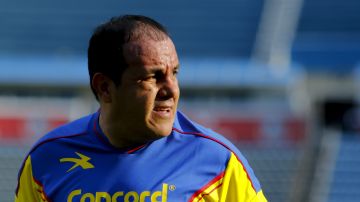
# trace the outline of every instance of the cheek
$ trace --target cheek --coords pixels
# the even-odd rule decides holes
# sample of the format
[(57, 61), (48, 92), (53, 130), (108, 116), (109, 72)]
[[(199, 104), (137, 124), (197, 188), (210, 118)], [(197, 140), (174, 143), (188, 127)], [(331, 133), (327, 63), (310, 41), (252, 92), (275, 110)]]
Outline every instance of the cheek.
[(176, 83), (176, 87), (174, 89), (174, 95), (176, 96), (174, 96), (176, 100), (178, 100), (180, 96), (180, 89), (178, 85), (178, 83)]
[(153, 104), (154, 102), (156, 97), (157, 91), (156, 87), (146, 86), (147, 85), (142, 85), (141, 87), (136, 90), (136, 98), (141, 104), (142, 105), (146, 108), (151, 108), (152, 110)]
[(178, 81), (176, 81), (176, 94), (178, 98), (180, 95), (180, 88), (178, 84)]
[(141, 82), (143, 83), (139, 83), (135, 90), (137, 93), (137, 94), (141, 96), (142, 95), (149, 95), (153, 94), (156, 90), (156, 85), (151, 83)]

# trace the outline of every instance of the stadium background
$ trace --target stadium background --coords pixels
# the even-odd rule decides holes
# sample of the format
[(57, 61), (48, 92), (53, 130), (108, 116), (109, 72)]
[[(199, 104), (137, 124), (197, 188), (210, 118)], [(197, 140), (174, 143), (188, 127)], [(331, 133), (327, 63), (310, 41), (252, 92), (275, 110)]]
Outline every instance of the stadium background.
[(4, 202), (12, 201), (19, 165), (33, 142), (52, 128), (96, 110), (97, 106), (88, 87), (86, 56), (87, 44), (94, 27), (115, 15), (131, 13), (147, 15), (159, 21), (168, 28), (176, 45), (181, 63), (180, 79), (182, 91), (180, 108), (196, 120), (224, 134), (236, 144), (247, 157), (261, 181), (267, 198), (272, 202), (333, 202), (360, 201), (360, 124), (360, 114), (358, 109), (360, 82), (360, 2), (356, 0), (227, 0), (170, 1), (162, 0), (147, 1), (143, 0), (133, 1), (108, 0), (103, 2), (92, 0), (32, 1), (18, 0), (8, 1), (0, 0), (0, 200)]

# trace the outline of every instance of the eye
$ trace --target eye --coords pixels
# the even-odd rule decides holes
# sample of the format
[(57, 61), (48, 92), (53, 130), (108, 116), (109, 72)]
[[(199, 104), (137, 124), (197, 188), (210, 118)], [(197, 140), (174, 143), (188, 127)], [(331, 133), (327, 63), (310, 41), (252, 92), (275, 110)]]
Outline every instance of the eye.
[(162, 72), (158, 71), (157, 72), (150, 74), (146, 75), (143, 80), (150, 81), (161, 79), (162, 74), (160, 73)]
[(174, 69), (173, 74), (173, 75), (177, 76), (175, 75), (178, 75), (179, 71), (179, 69)]
[(140, 80), (145, 81), (157, 80), (156, 79), (156, 75), (154, 74), (149, 74), (151, 75), (146, 75), (141, 78)]

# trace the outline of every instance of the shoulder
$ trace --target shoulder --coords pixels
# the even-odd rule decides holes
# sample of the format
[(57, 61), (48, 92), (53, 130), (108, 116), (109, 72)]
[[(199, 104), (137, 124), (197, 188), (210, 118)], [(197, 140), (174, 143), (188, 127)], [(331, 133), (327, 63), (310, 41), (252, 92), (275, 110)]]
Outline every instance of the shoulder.
[(211, 153), (208, 152), (212, 157), (217, 156), (226, 156), (227, 160), (227, 166), (234, 163), (234, 161), (230, 161), (231, 156), (236, 157), (232, 160), (235, 160), (238, 165), (239, 163), (248, 177), (252, 182), (258, 191), (260, 189), (260, 185), (252, 169), (247, 160), (236, 146), (226, 138), (220, 134), (195, 122), (191, 120), (182, 113), (177, 111), (177, 116), (175, 121), (173, 130), (178, 133), (184, 135), (188, 135), (192, 136), (200, 141), (203, 148), (205, 150), (211, 151)]
[(30, 154), (32, 153), (40, 147), (56, 141), (73, 138), (79, 136), (81, 136), (87, 133), (91, 120), (95, 114), (92, 114), (88, 115), (68, 123), (57, 128), (56, 128), (43, 136), (33, 145), (29, 153)]
[(173, 130), (174, 131), (180, 134), (185, 135), (189, 135), (195, 137), (197, 137), (198, 140), (208, 144), (214, 148), (212, 149), (222, 150), (228, 153), (233, 153), (237, 156), (242, 158), (242, 155), (238, 148), (226, 138), (222, 135), (216, 132), (209, 128), (207, 128), (191, 120), (185, 115), (181, 112), (177, 112), (177, 114), (174, 125)]
[[(89, 115), (59, 127), (51, 131), (38, 140), (32, 147), (26, 156), (19, 171), (18, 179), (20, 176), (23, 172), (25, 167), (25, 161), (30, 165), (31, 172), (34, 177), (36, 177), (36, 172), (39, 170), (43, 170), (46, 166), (49, 167), (56, 165), (51, 158), (58, 153), (64, 152), (64, 148), (70, 143), (77, 137), (86, 135), (89, 125), (94, 114)], [(66, 142), (65, 145), (61, 143)], [(59, 142), (61, 144), (55, 144)]]

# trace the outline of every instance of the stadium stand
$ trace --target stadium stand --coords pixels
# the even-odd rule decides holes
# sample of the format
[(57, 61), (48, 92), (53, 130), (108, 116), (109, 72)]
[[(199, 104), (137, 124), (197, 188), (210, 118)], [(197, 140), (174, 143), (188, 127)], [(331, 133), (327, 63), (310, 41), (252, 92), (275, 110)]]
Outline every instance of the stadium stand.
[(28, 151), (29, 148), (25, 146), (19, 147), (21, 146), (13, 146), (1, 144), (0, 147), (0, 162), (1, 160), (0, 169), (0, 195), (1, 201), (6, 202), (14, 202), (13, 197), (14, 189), (17, 185), (16, 179), (18, 170), (22, 163), (24, 154)]
[(349, 0), (345, 2), (338, 0), (305, 0), (302, 11), (295, 40), (293, 45), (292, 56), (294, 61), (302, 64), (308, 70), (314, 72), (320, 72), (349, 73), (359, 61), (360, 55), (360, 16), (358, 13), (360, 6), (360, 2), (356, 0)]
[(290, 188), (294, 185), (295, 181), (294, 177), (298, 171), (298, 166), (300, 162), (302, 151), (299, 145), (287, 146), (281, 145), (283, 146), (264, 146), (244, 145), (240, 144), (239, 147), (248, 158), (250, 162), (262, 183), (266, 195), (269, 201), (280, 202), (285, 202), (289, 201)]
[(106, 20), (111, 16), (130, 13), (136, 13), (150, 16), (156, 19), (161, 19), (162, 23), (166, 25), (172, 35), (180, 55), (199, 56), (209, 55), (224, 56), (236, 56), (249, 57), (256, 34), (256, 30), (261, 12), (263, 0), (254, 1), (248, 0), (237, 1), (233, 0), (227, 0), (220, 3), (214, 0), (203, 0), (194, 2), (189, 0), (174, 2), (170, 2), (163, 0), (152, 2), (143, 1), (139, 2), (110, 0), (105, 3), (100, 3), (94, 0), (68, 1), (51, 2), (43, 0), (32, 3), (21, 0), (2, 2), (0, 15), (2, 27), (7, 27), (0, 30), (0, 51), (7, 53), (33, 53), (37, 52), (51, 54), (65, 53), (75, 54), (84, 53), (87, 47), (87, 42), (93, 28), (101, 22)]
[(337, 156), (334, 169), (332, 174), (332, 178), (328, 195), (328, 202), (339, 202), (337, 201), (345, 202), (360, 201), (360, 193), (359, 189), (360, 183), (360, 138), (359, 134), (344, 134), (341, 139), (340, 146)]

